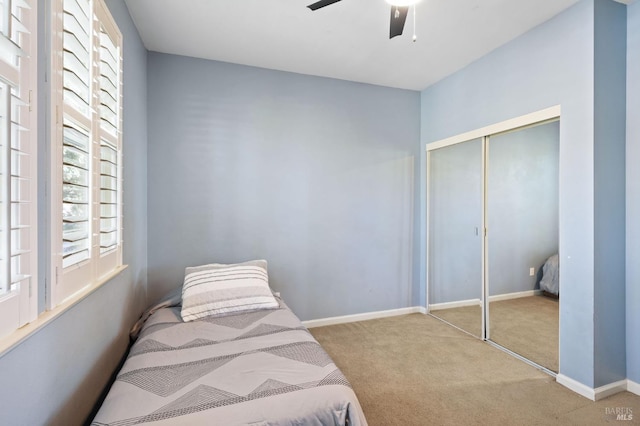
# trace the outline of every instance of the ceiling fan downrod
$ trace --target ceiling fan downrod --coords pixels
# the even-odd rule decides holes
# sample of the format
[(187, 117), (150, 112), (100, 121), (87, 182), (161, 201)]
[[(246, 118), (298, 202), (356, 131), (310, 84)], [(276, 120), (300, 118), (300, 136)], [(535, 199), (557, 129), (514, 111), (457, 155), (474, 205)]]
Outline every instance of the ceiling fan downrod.
[(415, 42), (416, 42), (417, 38), (416, 31), (416, 11), (417, 5), (416, 3), (413, 7), (413, 34), (412, 41)]

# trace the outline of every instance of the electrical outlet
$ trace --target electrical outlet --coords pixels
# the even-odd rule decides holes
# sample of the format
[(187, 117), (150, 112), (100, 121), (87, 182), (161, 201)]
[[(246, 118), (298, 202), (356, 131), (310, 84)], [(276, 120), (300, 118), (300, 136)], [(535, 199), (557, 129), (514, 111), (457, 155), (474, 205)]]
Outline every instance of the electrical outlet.
[(531, 267), (529, 271), (529, 274), (532, 278), (535, 274), (535, 268)]

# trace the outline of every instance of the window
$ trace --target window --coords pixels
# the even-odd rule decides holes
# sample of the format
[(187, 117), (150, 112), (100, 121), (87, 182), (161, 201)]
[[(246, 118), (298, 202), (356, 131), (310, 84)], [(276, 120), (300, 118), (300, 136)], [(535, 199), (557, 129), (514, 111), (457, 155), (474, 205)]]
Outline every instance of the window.
[(50, 309), (90, 285), (97, 283), (117, 270), (122, 264), (122, 251), (121, 82), (121, 64), (122, 36), (102, 0), (63, 0), (52, 5), (52, 108), (56, 115), (52, 119), (52, 177), (51, 190), (52, 212), (52, 284), (50, 288)]
[(37, 5), (35, 0), (0, 0), (0, 339), (37, 317), (37, 229), (37, 179), (36, 96), (35, 89), (36, 85)]

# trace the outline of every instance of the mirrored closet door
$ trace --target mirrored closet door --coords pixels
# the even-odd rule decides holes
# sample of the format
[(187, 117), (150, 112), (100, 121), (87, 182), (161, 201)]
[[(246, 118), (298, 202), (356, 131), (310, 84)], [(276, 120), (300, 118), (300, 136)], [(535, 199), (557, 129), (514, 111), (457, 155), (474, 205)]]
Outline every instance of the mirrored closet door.
[(460, 329), (547, 369), (551, 373), (558, 371), (559, 299), (559, 211), (559, 107), (546, 110), (431, 144), (427, 148), (427, 307), (430, 314)]
[(521, 356), (554, 372), (558, 372), (558, 252), (559, 120), (489, 136), (486, 141), (486, 188), (485, 197), (487, 232), (486, 248), (487, 286), (487, 338)]
[(483, 206), (482, 194), (483, 176), (483, 139), (476, 139), (433, 150), (428, 153), (429, 180), (428, 185), (429, 196), (428, 201), (428, 301), (430, 313), (475, 336), (482, 337), (482, 259), (483, 241), (481, 237)]

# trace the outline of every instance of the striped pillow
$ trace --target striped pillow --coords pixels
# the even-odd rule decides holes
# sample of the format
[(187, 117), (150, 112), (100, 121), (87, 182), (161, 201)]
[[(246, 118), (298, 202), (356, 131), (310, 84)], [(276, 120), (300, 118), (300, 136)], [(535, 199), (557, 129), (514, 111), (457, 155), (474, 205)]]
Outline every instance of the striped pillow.
[(213, 264), (186, 268), (182, 294), (182, 306), (181, 315), (185, 322), (209, 316), (227, 314), (260, 309), (274, 309), (280, 306), (273, 296), (268, 284), (267, 263), (264, 259), (237, 264), (226, 265), (222, 264)]

